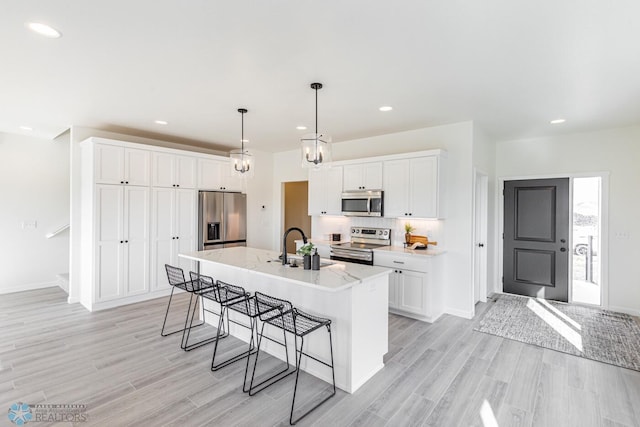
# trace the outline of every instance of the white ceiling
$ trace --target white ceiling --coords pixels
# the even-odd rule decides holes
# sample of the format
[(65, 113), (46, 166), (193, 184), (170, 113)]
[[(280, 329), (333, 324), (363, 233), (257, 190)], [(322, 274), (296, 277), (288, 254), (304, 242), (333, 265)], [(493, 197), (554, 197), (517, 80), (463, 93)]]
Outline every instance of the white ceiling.
[[(223, 0), (91, 0), (45, 0), (23, 1), (1, 0), (0, 27), (0, 132), (20, 133), (19, 125), (32, 126), (34, 134), (52, 137), (73, 125), (145, 133), (165, 139), (193, 140), (231, 148), (240, 144), (240, 107), (248, 108), (244, 126), (249, 148), (276, 152), (297, 147), (301, 132), (294, 127), (303, 124), (313, 129), (315, 95), (308, 85), (316, 80), (326, 85), (319, 93), (319, 129), (339, 141), (472, 119), (494, 139), (502, 140), (630, 125), (640, 123), (640, 3), (636, 0), (543, 0), (527, 2), (503, 0), (408, 0), (395, 2), (374, 0)], [(52, 41), (26, 30), (27, 21), (45, 22), (63, 32), (63, 37)], [(560, 117), (568, 119), (564, 125), (549, 125), (549, 120)], [(395, 107), (385, 114), (377, 110), (382, 104)], [(170, 122), (166, 127), (153, 124), (156, 118)]]

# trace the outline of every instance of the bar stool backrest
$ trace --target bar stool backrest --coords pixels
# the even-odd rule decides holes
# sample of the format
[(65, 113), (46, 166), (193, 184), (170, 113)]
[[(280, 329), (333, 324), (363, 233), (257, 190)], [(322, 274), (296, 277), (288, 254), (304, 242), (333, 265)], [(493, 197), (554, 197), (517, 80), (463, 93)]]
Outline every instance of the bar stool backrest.
[(165, 264), (165, 268), (167, 273), (168, 281), (171, 286), (175, 286), (180, 285), (186, 286), (186, 282), (183, 270), (180, 268)]
[(191, 270), (190, 274), (192, 285), (192, 289), (189, 291), (196, 292), (205, 290), (208, 291), (212, 291), (217, 301), (219, 301), (219, 296), (217, 287), (214, 279), (208, 276), (199, 274), (192, 271)]
[(292, 306), (291, 302), (264, 294), (259, 292), (255, 292), (256, 304), (262, 321), (268, 321), (276, 319), (282, 316), (285, 323), (293, 324), (292, 310)]
[(221, 302), (226, 302), (230, 301), (235, 300), (241, 297), (245, 297), (249, 296), (243, 287), (238, 286), (234, 285), (218, 280), (217, 283), (217, 287), (219, 291), (219, 297)]

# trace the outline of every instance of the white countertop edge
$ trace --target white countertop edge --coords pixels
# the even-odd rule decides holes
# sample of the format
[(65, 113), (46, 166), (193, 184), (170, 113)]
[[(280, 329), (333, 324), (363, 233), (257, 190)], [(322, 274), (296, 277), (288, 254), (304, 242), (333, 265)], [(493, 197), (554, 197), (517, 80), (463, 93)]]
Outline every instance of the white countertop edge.
[[(245, 272), (251, 271), (257, 274), (267, 277), (277, 277), (281, 280), (324, 292), (336, 292), (343, 291), (363, 282), (362, 278), (349, 283), (335, 287), (319, 286), (316, 284), (289, 278), (280, 276), (275, 276), (271, 273), (254, 270), (244, 267), (236, 266), (220, 262), (215, 260), (205, 259), (185, 254), (178, 254), (179, 257), (192, 260), (198, 262), (206, 262), (220, 265), (236, 269)], [(367, 277), (366, 280), (375, 279), (391, 273), (392, 269), (380, 266), (375, 266), (378, 268), (385, 269), (385, 270)], [(322, 268), (331, 268), (329, 265)]]

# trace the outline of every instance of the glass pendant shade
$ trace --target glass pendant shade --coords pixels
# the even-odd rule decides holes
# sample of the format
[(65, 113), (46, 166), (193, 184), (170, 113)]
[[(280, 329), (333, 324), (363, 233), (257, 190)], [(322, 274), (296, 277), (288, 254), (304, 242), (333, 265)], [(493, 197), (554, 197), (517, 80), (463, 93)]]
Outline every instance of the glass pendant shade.
[(249, 178), (254, 176), (254, 162), (253, 155), (247, 150), (235, 149), (230, 152), (230, 156), (231, 172), (232, 176)]
[(242, 119), (241, 124), (242, 128), (241, 137), (241, 148), (232, 150), (230, 152), (230, 156), (231, 176), (246, 178), (254, 177), (254, 163), (252, 154), (244, 148), (244, 115), (248, 110), (244, 108), (240, 108), (237, 110), (241, 115)]
[(303, 167), (316, 168), (326, 165), (331, 162), (331, 137), (323, 134), (312, 133), (303, 136), (301, 139), (302, 149), (301, 151), (302, 155), (302, 163)]
[(331, 137), (327, 135), (318, 132), (318, 90), (324, 86), (320, 83), (313, 83), (309, 86), (315, 90), (315, 133), (304, 135), (301, 139), (301, 162), (303, 168), (316, 168), (325, 167), (331, 163)]

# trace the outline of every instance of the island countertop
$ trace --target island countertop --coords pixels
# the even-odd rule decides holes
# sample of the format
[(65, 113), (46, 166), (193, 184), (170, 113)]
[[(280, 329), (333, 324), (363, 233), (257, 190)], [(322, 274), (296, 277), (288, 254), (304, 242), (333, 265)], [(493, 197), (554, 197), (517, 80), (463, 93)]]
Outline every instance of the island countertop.
[(279, 252), (247, 247), (233, 247), (231, 248), (197, 251), (179, 254), (180, 257), (200, 262), (216, 263), (235, 267), (239, 269), (250, 270), (259, 274), (278, 277), (285, 281), (327, 292), (336, 292), (348, 289), (366, 280), (376, 278), (393, 272), (389, 268), (334, 261), (316, 271), (312, 270), (304, 270), (302, 266), (295, 268), (283, 266), (278, 258)]

